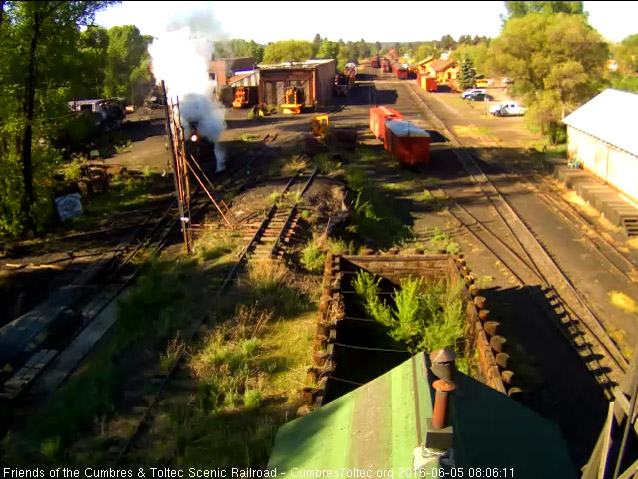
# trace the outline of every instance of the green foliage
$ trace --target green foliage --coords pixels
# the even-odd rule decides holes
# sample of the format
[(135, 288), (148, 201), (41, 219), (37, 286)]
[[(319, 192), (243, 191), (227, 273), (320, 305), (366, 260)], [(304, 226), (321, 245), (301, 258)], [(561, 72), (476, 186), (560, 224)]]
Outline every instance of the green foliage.
[(507, 14), (504, 19), (519, 18), (531, 13), (551, 14), (555, 13), (580, 14), (584, 13), (583, 1), (504, 1), (507, 10)]
[(254, 59), (255, 63), (263, 62), (264, 48), (253, 40), (247, 41), (243, 39), (230, 39), (232, 40), (221, 42), (215, 42), (215, 58), (240, 58), (249, 57)]
[(243, 399), (244, 403), (244, 407), (250, 410), (256, 409), (260, 407), (263, 401), (263, 396), (260, 390), (254, 389), (247, 389), (244, 394), (244, 398)]
[(610, 76), (611, 84), (612, 88), (628, 92), (634, 93), (638, 93), (638, 76), (626, 75), (615, 73)]
[(92, 23), (96, 12), (114, 2), (2, 2), (2, 23), (0, 27), (0, 94), (0, 220), (0, 233), (16, 236), (23, 234), (27, 227), (42, 233), (54, 218), (53, 199), (53, 176), (59, 166), (60, 154), (52, 145), (60, 125), (68, 115), (64, 102), (76, 92), (84, 91), (88, 80), (82, 77), (86, 60), (82, 50), (90, 45), (89, 34), (81, 36), (78, 26)]
[(614, 56), (618, 63), (620, 73), (634, 75), (638, 73), (638, 33), (629, 36), (624, 39), (619, 44), (614, 46), (613, 50)]
[(467, 54), (463, 58), (461, 65), (461, 69), (459, 73), (459, 84), (463, 89), (467, 89), (471, 88), (474, 84), (474, 76), (475, 78), (474, 67), (471, 59)]
[(317, 52), (317, 58), (332, 58), (336, 60), (339, 54), (339, 44), (336, 42), (325, 40), (327, 41), (323, 41)]
[(454, 287), (448, 287), (443, 281), (429, 282), (421, 278), (407, 278), (400, 281), (400, 289), (394, 291), (393, 297), (396, 307), (392, 308), (379, 299), (379, 287), (380, 279), (375, 280), (373, 275), (361, 269), (354, 280), (353, 285), (362, 302), (367, 313), (373, 318), (390, 328), (389, 334), (393, 339), (403, 342), (412, 354), (423, 351), (430, 352), (445, 347), (458, 351), (458, 345), (464, 334), (464, 303), (461, 293), (461, 283)]
[(295, 62), (305, 61), (313, 56), (314, 50), (314, 45), (310, 42), (306, 41), (288, 40), (281, 41), (270, 43), (265, 47), (263, 61), (266, 63), (277, 63), (290, 61)]
[(315, 241), (310, 241), (302, 251), (301, 262), (310, 273), (319, 274), (323, 272), (326, 256), (319, 248)]
[(600, 87), (608, 54), (608, 48), (600, 34), (589, 26), (584, 16), (564, 13), (528, 13), (524, 16), (513, 18), (507, 21), (500, 36), (491, 42), (487, 60), (490, 70), (510, 78), (515, 82), (511, 88), (513, 95), (522, 97), (529, 108), (529, 121), (538, 126), (542, 134), (546, 134), (551, 131), (550, 125), (559, 123), (565, 114), (591, 98)]
[(141, 35), (137, 27), (130, 25), (111, 27), (108, 31), (108, 42), (104, 92), (107, 97), (124, 97), (141, 104), (145, 95), (150, 89), (152, 85), (151, 77), (148, 71), (149, 61), (147, 47), (153, 37)]

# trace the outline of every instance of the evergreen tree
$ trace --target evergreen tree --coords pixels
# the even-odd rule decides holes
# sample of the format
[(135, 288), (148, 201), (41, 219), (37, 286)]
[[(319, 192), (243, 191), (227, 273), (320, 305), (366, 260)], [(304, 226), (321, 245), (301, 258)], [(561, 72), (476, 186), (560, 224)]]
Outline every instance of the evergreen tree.
[(459, 83), (462, 88), (465, 89), (471, 88), (474, 84), (475, 76), (475, 72), (473, 64), (471, 59), (468, 55), (464, 55), (463, 59), (461, 63), (461, 69), (459, 73)]

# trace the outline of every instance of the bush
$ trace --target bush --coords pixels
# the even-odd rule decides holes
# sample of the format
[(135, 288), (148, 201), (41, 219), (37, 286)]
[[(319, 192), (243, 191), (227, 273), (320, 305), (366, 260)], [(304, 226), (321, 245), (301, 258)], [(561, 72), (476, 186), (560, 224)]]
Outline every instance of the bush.
[(311, 273), (316, 274), (320, 274), (323, 270), (326, 258), (326, 254), (322, 253), (317, 245), (314, 241), (310, 241), (305, 247), (302, 252), (301, 262), (307, 270)]
[(254, 389), (247, 389), (244, 394), (244, 405), (247, 409), (251, 410), (259, 408), (262, 404), (263, 398), (261, 391)]
[(373, 275), (361, 269), (356, 276), (353, 284), (356, 292), (362, 300), (366, 312), (374, 319), (390, 328), (389, 334), (393, 339), (403, 342), (412, 354), (423, 351), (430, 352), (445, 347), (458, 351), (458, 343), (464, 335), (464, 307), (460, 287), (448, 288), (443, 281), (428, 282), (421, 278), (414, 279), (410, 278), (401, 280), (400, 287), (392, 296), (396, 305), (395, 310), (379, 299), (379, 288), (380, 278), (375, 280)]

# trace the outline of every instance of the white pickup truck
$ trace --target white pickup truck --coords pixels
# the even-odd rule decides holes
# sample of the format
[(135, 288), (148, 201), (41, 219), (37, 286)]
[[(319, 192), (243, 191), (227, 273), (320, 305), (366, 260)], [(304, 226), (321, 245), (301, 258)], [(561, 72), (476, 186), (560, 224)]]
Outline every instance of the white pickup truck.
[(521, 116), (526, 112), (526, 108), (514, 102), (507, 102), (490, 108), (490, 113), (495, 116)]

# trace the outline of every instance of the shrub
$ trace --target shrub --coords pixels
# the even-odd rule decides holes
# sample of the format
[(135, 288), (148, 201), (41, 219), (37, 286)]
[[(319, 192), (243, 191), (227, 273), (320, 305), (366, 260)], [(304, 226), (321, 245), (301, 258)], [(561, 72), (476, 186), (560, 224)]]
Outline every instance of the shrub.
[(259, 408), (262, 404), (263, 398), (261, 391), (254, 389), (247, 389), (244, 394), (244, 405), (247, 409), (251, 410)]
[(314, 241), (310, 241), (305, 247), (302, 252), (301, 262), (304, 266), (309, 272), (314, 274), (318, 274), (322, 272), (324, 267), (326, 256), (324, 253), (322, 253), (317, 245)]
[(410, 352), (431, 351), (445, 347), (458, 351), (458, 343), (464, 335), (464, 306), (461, 294), (461, 286), (449, 287), (442, 281), (428, 282), (420, 278), (409, 278), (401, 280), (399, 290), (395, 290), (393, 297), (397, 309), (393, 309), (379, 299), (379, 288), (380, 278), (375, 280), (373, 275), (361, 269), (356, 276), (353, 283), (356, 292), (362, 300), (366, 312), (373, 318), (390, 328), (389, 335), (393, 338), (404, 343)]

